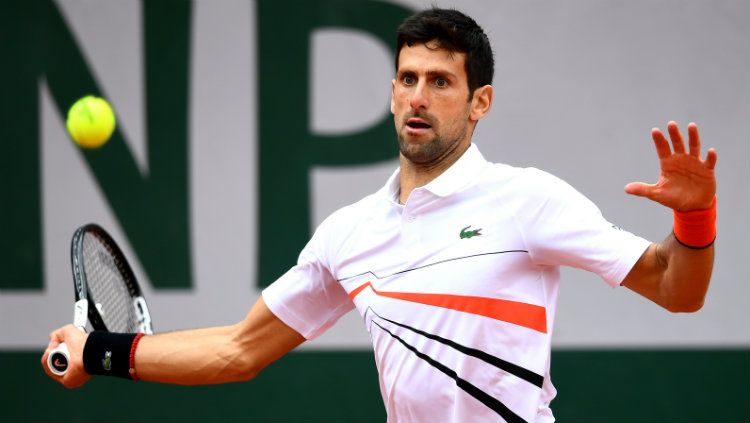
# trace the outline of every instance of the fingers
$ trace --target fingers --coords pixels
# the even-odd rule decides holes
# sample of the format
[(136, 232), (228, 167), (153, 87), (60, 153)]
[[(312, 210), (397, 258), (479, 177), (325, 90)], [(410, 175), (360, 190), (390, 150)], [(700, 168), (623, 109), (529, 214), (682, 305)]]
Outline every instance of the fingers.
[(689, 154), (695, 157), (700, 157), (700, 151), (701, 147), (700, 138), (697, 125), (692, 122), (688, 124), (689, 149)]
[(54, 331), (49, 334), (49, 342), (47, 347), (42, 356), (41, 360), (41, 364), (46, 374), (50, 377), (59, 381), (60, 377), (52, 373), (47, 363), (48, 355), (64, 341), (64, 327), (58, 329)]
[(705, 162), (706, 167), (712, 170), (714, 170), (718, 157), (716, 151), (712, 148), (707, 152), (707, 156)]
[(41, 364), (46, 374), (51, 377), (52, 375), (48, 368), (47, 363), (47, 357), (51, 350), (49, 348), (44, 351), (44, 352), (41, 359)]
[[(659, 159), (668, 158), (674, 150), (674, 154), (686, 154), (683, 137), (676, 122), (670, 121), (667, 126), (668, 131), (672, 146), (669, 141), (659, 128), (652, 128), (652, 135), (656, 148)], [(698, 125), (692, 122), (688, 124), (688, 149), (687, 154), (699, 158), (701, 153), (701, 143)], [(707, 155), (706, 164), (710, 169), (714, 168), (716, 161), (716, 153), (712, 148)]]
[(676, 122), (670, 121), (667, 126), (668, 131), (672, 142), (673, 149), (676, 154), (685, 154), (685, 148), (683, 138), (678, 126)]
[(61, 328), (54, 331), (49, 334), (49, 341), (47, 349), (51, 350), (55, 348), (61, 343), (64, 338), (62, 336), (62, 328)]
[[(688, 124), (689, 146), (689, 154), (700, 159), (701, 145), (700, 137), (698, 127), (695, 123), (692, 122)], [(711, 147), (706, 154), (706, 158), (703, 162), (708, 169), (714, 170), (718, 158), (716, 151)]]
[(652, 136), (659, 159), (665, 159), (671, 156), (672, 152), (669, 143), (664, 135), (659, 128), (652, 128)]
[(67, 334), (72, 330), (77, 330), (76, 327), (71, 324), (61, 327), (54, 331), (49, 334), (49, 343), (47, 348), (51, 350), (57, 347), (60, 343), (65, 342), (67, 338)]

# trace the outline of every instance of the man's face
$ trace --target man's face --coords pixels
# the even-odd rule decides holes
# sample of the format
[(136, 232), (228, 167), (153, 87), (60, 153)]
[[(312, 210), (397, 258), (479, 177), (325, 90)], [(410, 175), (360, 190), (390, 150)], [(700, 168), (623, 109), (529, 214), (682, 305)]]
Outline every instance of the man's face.
[(396, 78), (392, 82), (391, 111), (394, 115), (394, 120), (401, 154), (413, 163), (428, 165), (438, 162), (445, 154), (463, 144), (468, 148), (473, 128), (470, 118), (471, 112), (471, 105), (465, 68), (465, 54), (441, 49), (433, 42), (411, 46), (404, 45), (400, 51)]

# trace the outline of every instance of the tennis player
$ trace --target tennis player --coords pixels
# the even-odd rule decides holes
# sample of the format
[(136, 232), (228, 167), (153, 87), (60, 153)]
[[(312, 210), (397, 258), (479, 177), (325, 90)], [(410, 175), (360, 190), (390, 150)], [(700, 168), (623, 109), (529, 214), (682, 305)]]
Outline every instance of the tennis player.
[(624, 187), (627, 193), (648, 198), (674, 211), (674, 230), (660, 243), (652, 243), (608, 223), (594, 204), (563, 181), (542, 171), (487, 162), (471, 139), (475, 126), (490, 110), (493, 100), (493, 55), (487, 36), (474, 20), (455, 10), (431, 9), (412, 15), (398, 29), (396, 68), (391, 105), (400, 150), (399, 167), (379, 191), (334, 213), (322, 223), (300, 255), (297, 264), (264, 291), (245, 319), (234, 325), (140, 337), (135, 334), (82, 333), (70, 324), (51, 333), (48, 351), (64, 340), (71, 351), (71, 368), (64, 377), (47, 374), (69, 388), (82, 385), (93, 375), (109, 374), (93, 351), (110, 351), (111, 360), (129, 361), (116, 376), (175, 384), (209, 384), (252, 379), (259, 371), (306, 340), (316, 338), (354, 307), (361, 315), (372, 340), (382, 394), (389, 422), (553, 422), (550, 404), (556, 393), (550, 378), (550, 345), (558, 291), (560, 265), (595, 271), (608, 285), (627, 287), (672, 312), (692, 312), (701, 308), (708, 288), (714, 255), (715, 223), (715, 152), (711, 149), (702, 160), (698, 128), (694, 123), (687, 126), (687, 144), (676, 122), (667, 124), (668, 137), (658, 129), (651, 131), (662, 171), (656, 184), (632, 183)]

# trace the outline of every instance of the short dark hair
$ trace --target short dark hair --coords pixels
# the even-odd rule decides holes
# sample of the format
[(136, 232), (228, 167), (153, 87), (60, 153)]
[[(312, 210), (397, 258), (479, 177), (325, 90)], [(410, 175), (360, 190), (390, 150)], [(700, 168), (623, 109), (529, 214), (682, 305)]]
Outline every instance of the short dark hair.
[(437, 42), (440, 48), (446, 49), (450, 52), (458, 52), (466, 54), (465, 68), (467, 75), (470, 97), (477, 88), (492, 83), (494, 72), (494, 61), (492, 49), (488, 38), (481, 27), (470, 17), (454, 9), (442, 9), (433, 7), (415, 14), (406, 19), (399, 27), (397, 31), (397, 43), (395, 63), (397, 70), (400, 52), (405, 43), (410, 47), (416, 44), (425, 44), (433, 40)]

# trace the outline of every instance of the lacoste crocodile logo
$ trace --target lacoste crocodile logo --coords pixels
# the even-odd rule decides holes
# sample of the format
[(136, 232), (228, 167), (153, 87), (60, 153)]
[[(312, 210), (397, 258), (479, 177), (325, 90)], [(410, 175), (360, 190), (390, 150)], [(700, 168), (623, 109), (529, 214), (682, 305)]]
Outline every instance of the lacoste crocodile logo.
[(461, 240), (462, 239), (466, 239), (482, 235), (480, 231), (482, 230), (481, 228), (472, 230), (468, 229), (472, 226), (470, 225), (465, 227), (461, 230), (461, 231), (459, 235)]
[(110, 371), (111, 369), (111, 365), (112, 353), (111, 351), (107, 351), (106, 350), (104, 359), (102, 361), (102, 366), (105, 371)]

